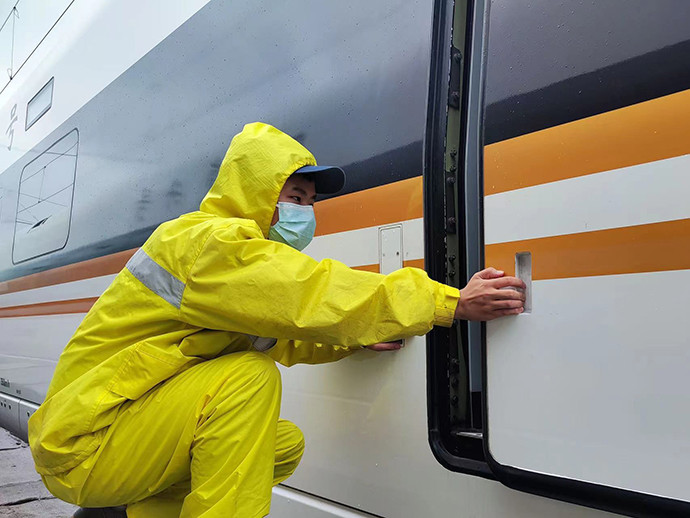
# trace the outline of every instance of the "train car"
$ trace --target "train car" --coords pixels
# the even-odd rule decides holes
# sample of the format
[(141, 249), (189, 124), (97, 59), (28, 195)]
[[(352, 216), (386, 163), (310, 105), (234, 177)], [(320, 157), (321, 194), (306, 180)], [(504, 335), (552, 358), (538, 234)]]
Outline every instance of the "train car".
[(283, 415), (302, 427), (308, 447), (296, 474), (274, 490), (271, 517), (604, 517), (610, 512), (636, 516), (689, 516), (690, 500), (690, 332), (685, 322), (690, 262), (690, 7), (686, 0), (484, 0), (293, 2), (194, 0), (146, 1), (4, 0), (0, 8), (0, 425), (26, 439), (28, 418), (42, 401), (59, 355), (86, 312), (158, 224), (195, 209), (213, 181), (229, 141), (248, 121), (266, 121), (297, 138), (323, 163), (343, 165), (348, 177), (344, 191), (317, 201), (317, 236), (305, 252), (316, 258), (332, 257), (354, 268), (385, 273), (407, 266), (425, 269), (432, 278), (460, 287), (486, 264), (519, 276), (528, 284), (526, 313), (484, 324), (462, 322), (409, 340), (395, 353), (360, 352), (335, 364), (283, 368)]

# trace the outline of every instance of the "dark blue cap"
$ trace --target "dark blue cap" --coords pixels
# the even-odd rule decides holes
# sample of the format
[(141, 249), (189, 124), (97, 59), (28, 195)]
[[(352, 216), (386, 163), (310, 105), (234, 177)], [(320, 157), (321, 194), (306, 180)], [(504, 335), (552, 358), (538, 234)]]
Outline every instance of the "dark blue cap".
[(345, 173), (341, 168), (334, 166), (303, 166), (292, 174), (311, 174), (315, 182), (315, 189), (317, 194), (333, 194), (339, 191), (343, 188), (345, 181)]

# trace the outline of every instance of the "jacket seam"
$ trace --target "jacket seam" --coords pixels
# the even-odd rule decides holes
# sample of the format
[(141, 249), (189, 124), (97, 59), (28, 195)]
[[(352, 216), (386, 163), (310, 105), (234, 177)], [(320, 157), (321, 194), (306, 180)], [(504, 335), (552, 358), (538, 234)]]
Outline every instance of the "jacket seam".
[(138, 349), (139, 353), (166, 364), (173, 367), (178, 366), (176, 362), (173, 362), (166, 359), (160, 358), (157, 356), (145, 351)]

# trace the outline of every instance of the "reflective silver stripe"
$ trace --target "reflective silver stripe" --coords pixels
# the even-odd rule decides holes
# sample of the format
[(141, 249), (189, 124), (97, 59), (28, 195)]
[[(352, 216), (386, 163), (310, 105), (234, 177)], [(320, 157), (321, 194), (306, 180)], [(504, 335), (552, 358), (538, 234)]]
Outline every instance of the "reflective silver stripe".
[(127, 263), (126, 268), (141, 282), (153, 292), (174, 306), (179, 309), (181, 305), (182, 296), (185, 288), (185, 284), (176, 278), (152, 259), (140, 248)]
[(264, 352), (270, 349), (277, 343), (277, 339), (273, 338), (268, 338), (260, 337), (253, 335), (247, 335), (250, 339), (254, 348), (258, 351)]

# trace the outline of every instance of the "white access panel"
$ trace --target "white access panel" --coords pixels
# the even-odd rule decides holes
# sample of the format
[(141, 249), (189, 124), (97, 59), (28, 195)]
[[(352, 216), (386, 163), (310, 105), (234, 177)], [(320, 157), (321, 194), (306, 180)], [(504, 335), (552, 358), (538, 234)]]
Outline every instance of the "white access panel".
[(402, 242), (403, 233), (402, 224), (388, 226), (379, 228), (379, 251), (380, 255), (379, 262), (380, 273), (386, 275), (403, 267)]
[(690, 332), (687, 323), (687, 303), (684, 286), (690, 286), (690, 270), (536, 281), (532, 283), (532, 312), (487, 323), (487, 366), (488, 442), (490, 454), (500, 464), (524, 470), (686, 501), (690, 500)]

